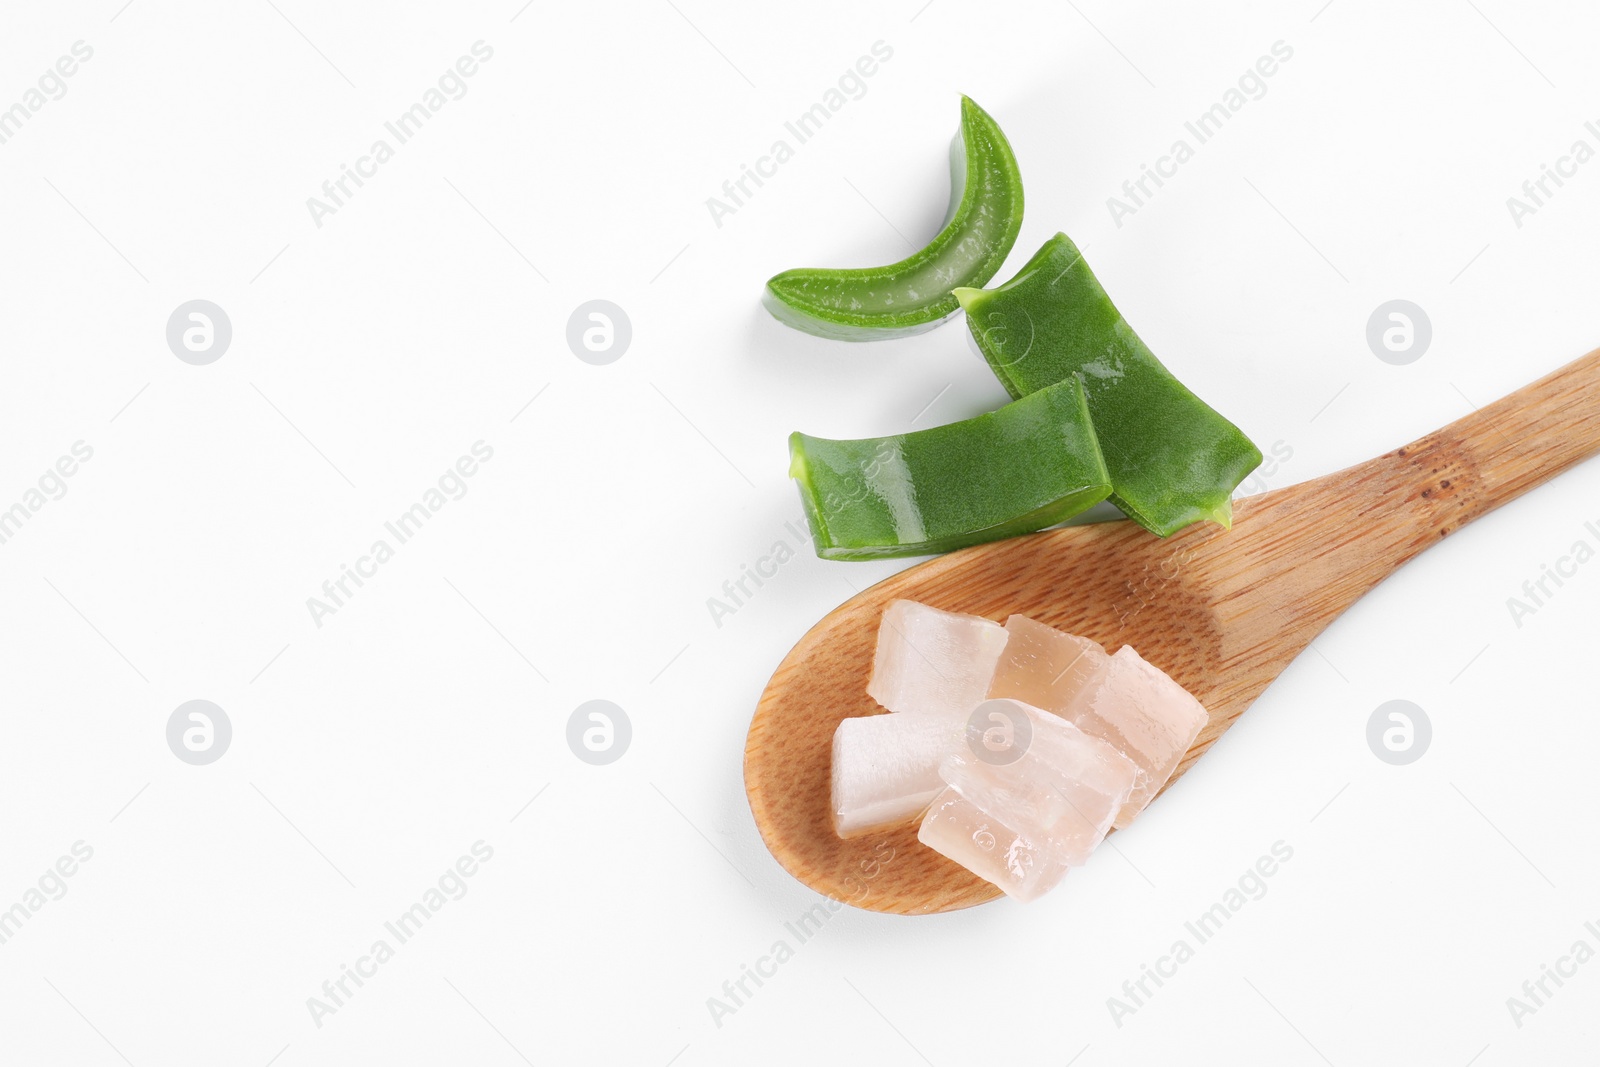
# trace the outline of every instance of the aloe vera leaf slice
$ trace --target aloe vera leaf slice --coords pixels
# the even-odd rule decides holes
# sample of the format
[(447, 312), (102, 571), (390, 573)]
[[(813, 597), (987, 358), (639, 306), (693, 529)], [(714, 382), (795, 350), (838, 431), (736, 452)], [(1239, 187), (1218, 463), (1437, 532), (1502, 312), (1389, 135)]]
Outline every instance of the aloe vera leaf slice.
[(860, 341), (906, 336), (930, 330), (960, 310), (951, 290), (959, 286), (982, 286), (995, 275), (1013, 246), (1023, 218), (1023, 190), (1015, 156), (1000, 126), (970, 98), (962, 97), (960, 129), (951, 145), (952, 195), (948, 222), (926, 247), (904, 260), (887, 266), (857, 269), (800, 268), (783, 272), (768, 280), (762, 302), (779, 321), (806, 332), (834, 339)]
[(832, 440), (795, 433), (790, 438), (792, 477), (796, 478), (818, 555), (828, 559), (856, 560), (933, 554), (1040, 529), (1066, 520), (1107, 497), (1112, 485), (1091, 424), (1083, 387), (1072, 378), (974, 418), (926, 430), (867, 440)]
[(1072, 241), (1059, 232), (1009, 281), (994, 289), (960, 288), (954, 293), (967, 312), (970, 329), (986, 360), (1012, 396), (1022, 397), (1068, 378), (1081, 378), (1112, 482), (1111, 501), (1144, 527), (1164, 537), (1201, 519), (1231, 526), (1231, 493), (1263, 459), (1258, 447), (1237, 427), (1180, 383), (1159, 361), (1118, 311)]

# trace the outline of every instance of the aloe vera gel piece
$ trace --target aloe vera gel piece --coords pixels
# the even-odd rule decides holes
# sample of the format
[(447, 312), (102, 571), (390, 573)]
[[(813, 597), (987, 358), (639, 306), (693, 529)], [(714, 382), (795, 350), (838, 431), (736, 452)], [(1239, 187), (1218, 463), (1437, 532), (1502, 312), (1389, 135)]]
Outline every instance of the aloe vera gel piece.
[(831, 559), (865, 559), (932, 554), (1039, 529), (1064, 521), (1107, 497), (1112, 485), (1089, 419), (1084, 390), (1073, 377), (975, 418), (926, 430), (876, 439), (834, 441), (795, 433), (790, 437), (791, 477), (796, 478), (819, 557)]
[(963, 288), (954, 293), (967, 313), (970, 328), (988, 363), (1013, 397), (1025, 397), (1074, 377), (1081, 380), (1112, 483), (1111, 501), (1142, 526), (1163, 537), (1201, 519), (1231, 526), (1231, 492), (1262, 460), (1262, 453), (1238, 428), (1183, 386), (1155, 357), (1117, 310), (1070, 238), (1058, 233), (1009, 281), (994, 290)]
[(778, 274), (768, 281), (763, 303), (780, 322), (806, 332), (834, 339), (862, 341), (909, 335), (930, 330), (959, 310), (951, 289), (960, 286), (981, 286), (993, 277), (1012, 248), (1021, 225), (1024, 198), (1017, 163), (1007, 139), (993, 119), (974, 102), (963, 95), (961, 126), (951, 148), (952, 187), (950, 216), (945, 226), (926, 247), (905, 260), (886, 266), (861, 269), (795, 269)]

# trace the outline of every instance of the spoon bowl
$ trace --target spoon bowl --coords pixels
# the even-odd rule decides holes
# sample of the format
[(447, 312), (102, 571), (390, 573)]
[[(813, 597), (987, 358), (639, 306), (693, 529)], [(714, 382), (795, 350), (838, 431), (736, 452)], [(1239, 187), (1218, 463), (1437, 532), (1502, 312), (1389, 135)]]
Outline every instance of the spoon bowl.
[(1001, 890), (917, 842), (916, 825), (844, 840), (834, 834), (830, 791), (832, 735), (843, 717), (885, 713), (867, 694), (880, 615), (890, 600), (904, 598), (1001, 622), (1014, 613), (1099, 642), (1111, 653), (1126, 643), (1192, 693), (1211, 716), (1166, 787), (1172, 787), (1329, 623), (1396, 568), (1462, 526), (1600, 451), (1600, 354), (1599, 350), (1409, 445), (1343, 471), (1237, 502), (1232, 530), (1200, 523), (1161, 540), (1127, 520), (1057, 529), (967, 548), (911, 567), (852, 597), (809, 630), (778, 666), (758, 703), (747, 740), (744, 771), (747, 796), (764, 843), (790, 874), (820, 893), (868, 910), (922, 915), (970, 907), (1000, 897)]

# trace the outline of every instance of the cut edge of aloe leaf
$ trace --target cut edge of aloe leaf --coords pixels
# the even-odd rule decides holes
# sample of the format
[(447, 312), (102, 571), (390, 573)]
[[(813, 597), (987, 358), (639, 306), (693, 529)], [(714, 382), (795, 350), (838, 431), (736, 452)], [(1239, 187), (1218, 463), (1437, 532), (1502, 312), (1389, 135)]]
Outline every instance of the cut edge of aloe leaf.
[[(805, 332), (836, 340), (863, 341), (908, 336), (932, 330), (961, 310), (950, 290), (958, 286), (982, 286), (996, 275), (1020, 233), (1024, 204), (1023, 187), (1014, 152), (999, 125), (972, 98), (962, 95), (961, 125), (951, 144), (951, 205), (942, 229), (925, 247), (902, 260), (885, 266), (849, 269), (799, 268), (781, 272), (767, 281), (762, 303), (778, 321)], [(932, 273), (924, 289), (906, 289), (906, 277)], [(989, 226), (993, 215), (1002, 219), (998, 232), (988, 234), (973, 232), (977, 225)], [(965, 250), (967, 262), (940, 265)], [(884, 302), (880, 310), (864, 306), (863, 299)], [(831, 286), (839, 287), (825, 300), (816, 295)], [(910, 302), (900, 309), (892, 302), (903, 297)], [(899, 291), (887, 296), (883, 292), (899, 285)], [(975, 250), (965, 246), (971, 241), (981, 242)]]
[(1155, 535), (1166, 538), (1196, 523), (1204, 521), (1212, 522), (1227, 530), (1232, 529), (1232, 497), (1226, 498), (1214, 508), (1192, 507), (1178, 517), (1164, 522), (1158, 522), (1113, 492), (1108, 496), (1107, 500), (1124, 513), (1129, 519)]

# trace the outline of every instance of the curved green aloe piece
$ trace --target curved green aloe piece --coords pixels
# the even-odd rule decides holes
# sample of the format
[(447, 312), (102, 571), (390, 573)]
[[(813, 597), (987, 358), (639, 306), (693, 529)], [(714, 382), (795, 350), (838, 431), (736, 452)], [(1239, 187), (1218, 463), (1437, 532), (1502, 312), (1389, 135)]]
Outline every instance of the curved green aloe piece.
[(954, 292), (967, 313), (970, 328), (987, 361), (1012, 397), (1023, 397), (1072, 377), (1081, 379), (1112, 482), (1111, 501), (1144, 527), (1164, 537), (1194, 522), (1208, 519), (1230, 527), (1232, 490), (1263, 461), (1261, 452), (1238, 428), (1183, 386), (1155, 357), (1118, 311), (1071, 240), (1059, 232), (1009, 281), (993, 290), (962, 288)]
[(968, 97), (962, 97), (962, 125), (951, 146), (952, 189), (950, 215), (944, 227), (925, 248), (903, 261), (887, 266), (859, 269), (800, 268), (779, 273), (768, 281), (762, 302), (777, 319), (800, 330), (828, 338), (857, 341), (905, 336), (930, 330), (959, 310), (951, 290), (958, 286), (981, 286), (994, 276), (1015, 242), (1023, 216), (1023, 191), (1014, 153), (997, 123)]
[(1072, 378), (972, 419), (926, 430), (876, 439), (839, 441), (791, 434), (791, 476), (797, 480), (818, 555), (830, 559), (867, 559), (932, 554), (1039, 529), (1064, 521), (1107, 497), (1112, 485), (1090, 421), (1083, 388)]

